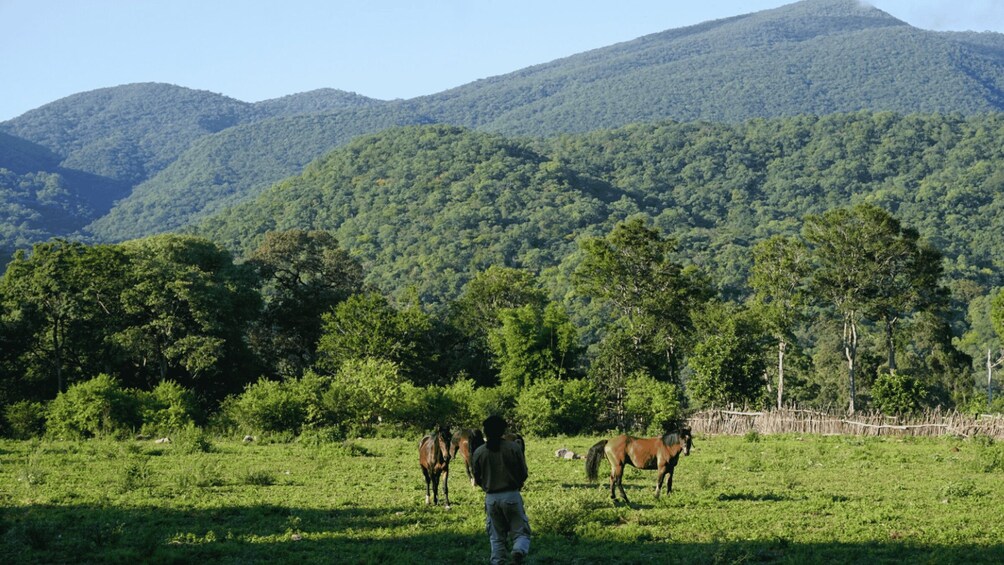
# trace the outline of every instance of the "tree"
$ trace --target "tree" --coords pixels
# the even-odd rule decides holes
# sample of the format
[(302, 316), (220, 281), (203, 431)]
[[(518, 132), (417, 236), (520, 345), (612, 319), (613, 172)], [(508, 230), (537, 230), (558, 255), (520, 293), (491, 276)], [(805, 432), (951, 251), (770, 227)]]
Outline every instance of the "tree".
[(894, 330), (900, 318), (935, 304), (942, 292), (936, 283), (941, 273), (939, 252), (918, 243), (916, 232), (903, 228), (891, 214), (874, 205), (862, 204), (849, 208), (838, 208), (819, 215), (806, 216), (802, 234), (810, 245), (814, 264), (812, 283), (814, 289), (841, 317), (843, 324), (843, 348), (848, 367), (848, 379), (850, 391), (849, 412), (855, 411), (855, 364), (857, 353), (859, 324), (867, 315), (882, 322), (885, 332), (889, 372), (896, 372)]
[(692, 268), (686, 268), (670, 259), (676, 248), (676, 241), (662, 238), (656, 230), (647, 227), (643, 218), (638, 217), (618, 224), (605, 238), (590, 238), (582, 241), (583, 258), (573, 275), (573, 283), (577, 292), (610, 305), (618, 317), (617, 323), (631, 342), (631, 355), (662, 359), (657, 366), (648, 367), (649, 373), (664, 379), (675, 380), (678, 376), (679, 359), (692, 327), (690, 311), (694, 304), (710, 295), (709, 284)]
[(489, 344), (489, 334), (501, 326), (501, 312), (527, 306), (539, 312), (546, 306), (546, 296), (535, 276), (530, 271), (494, 265), (476, 274), (465, 286), (460, 296), (449, 305), (448, 317), (450, 325), (456, 329), (456, 357), (460, 358), (458, 365), (459, 370), (471, 371), (482, 384), (493, 384), (498, 366), (492, 363), (492, 350)]
[(374, 291), (351, 296), (323, 316), (322, 334), (319, 340), (316, 365), (328, 374), (336, 374), (346, 362), (370, 358), (393, 362), (403, 376), (410, 378), (420, 369), (422, 351), (420, 345), (431, 324), (429, 317), (414, 308), (399, 311), (392, 306), (385, 297)]
[(239, 390), (248, 375), (241, 375), (241, 364), (248, 360), (242, 337), (260, 308), (260, 299), (254, 288), (254, 279), (248, 268), (234, 265), (231, 255), (210, 241), (199, 237), (168, 234), (122, 243), (129, 260), (128, 288), (122, 292), (120, 298), (126, 317), (125, 327), (112, 338), (127, 351), (137, 370), (151, 384), (173, 378), (183, 384), (200, 382), (196, 389), (212, 398), (220, 398), (227, 393)]
[(54, 394), (65, 391), (68, 382), (78, 378), (90, 378), (105, 364), (110, 362), (111, 353), (103, 342), (109, 327), (119, 322), (118, 295), (122, 287), (125, 258), (119, 250), (111, 246), (89, 246), (57, 239), (46, 243), (36, 244), (29, 255), (19, 251), (0, 280), (0, 297), (3, 301), (10, 330), (24, 336), (24, 366), (29, 378), (52, 382)]
[(764, 378), (766, 365), (762, 352), (766, 336), (752, 312), (730, 304), (712, 303), (704, 308), (697, 320), (699, 339), (687, 361), (694, 372), (687, 384), (690, 395), (700, 403), (707, 405), (748, 404), (760, 404), (766, 383)]
[(363, 271), (359, 263), (346, 252), (331, 233), (323, 231), (290, 230), (281, 232), (267, 232), (261, 245), (250, 255), (248, 262), (257, 270), (262, 282), (263, 314), (253, 333), (258, 352), (277, 373), (287, 376), (297, 376), (313, 363), (318, 341), (321, 334), (321, 314), (329, 311), (345, 299), (363, 289)]
[(794, 330), (804, 316), (805, 300), (805, 289), (810, 268), (808, 251), (804, 243), (793, 238), (776, 236), (756, 244), (753, 250), (754, 263), (750, 276), (750, 285), (754, 288), (753, 305), (777, 344), (777, 377), (776, 404), (779, 409), (783, 407), (785, 356), (789, 345), (795, 341)]
[(517, 308), (502, 309), (499, 313), (501, 325), (489, 332), (489, 343), (499, 372), (501, 385), (517, 391), (539, 379), (560, 379), (566, 376), (574, 365), (579, 348), (577, 333), (566, 312), (557, 304), (549, 303), (543, 310), (532, 304)]

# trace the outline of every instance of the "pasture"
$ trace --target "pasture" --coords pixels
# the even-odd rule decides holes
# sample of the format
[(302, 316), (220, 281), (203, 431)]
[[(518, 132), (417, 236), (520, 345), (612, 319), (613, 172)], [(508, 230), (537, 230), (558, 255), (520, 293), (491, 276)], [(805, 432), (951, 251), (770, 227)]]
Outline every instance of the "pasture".
[[(418, 436), (398, 439), (374, 438), (344, 442), (244, 443), (234, 440), (177, 439), (171, 445), (142, 441), (28, 442), (0, 441), (0, 553), (6, 563), (188, 563), (483, 563), (488, 556), (481, 493), (470, 486), (460, 462), (450, 467), (450, 510), (425, 505), (425, 484), (418, 462)], [(627, 468), (622, 481), (632, 504), (609, 501), (608, 463), (600, 464), (599, 483), (587, 483), (582, 460), (556, 459), (554, 450), (565, 447), (583, 455), (601, 436), (527, 439), (530, 478), (523, 493), (534, 534), (529, 563), (934, 562), (1004, 562), (1004, 445), (985, 440), (827, 436), (697, 436), (690, 456), (679, 459), (673, 492), (654, 498), (655, 472)]]

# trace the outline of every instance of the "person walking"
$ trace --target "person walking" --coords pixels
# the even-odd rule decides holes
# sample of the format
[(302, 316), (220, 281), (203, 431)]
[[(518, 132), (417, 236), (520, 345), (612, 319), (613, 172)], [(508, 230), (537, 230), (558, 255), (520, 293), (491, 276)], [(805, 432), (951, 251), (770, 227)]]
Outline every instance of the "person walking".
[(496, 565), (506, 563), (506, 542), (508, 536), (513, 538), (512, 562), (518, 564), (523, 563), (529, 550), (531, 532), (520, 491), (528, 476), (528, 472), (523, 451), (519, 444), (503, 439), (508, 424), (500, 416), (492, 415), (483, 421), (483, 431), (487, 442), (474, 452), (471, 465), (475, 483), (485, 491), (486, 528), (491, 546), (491, 564)]

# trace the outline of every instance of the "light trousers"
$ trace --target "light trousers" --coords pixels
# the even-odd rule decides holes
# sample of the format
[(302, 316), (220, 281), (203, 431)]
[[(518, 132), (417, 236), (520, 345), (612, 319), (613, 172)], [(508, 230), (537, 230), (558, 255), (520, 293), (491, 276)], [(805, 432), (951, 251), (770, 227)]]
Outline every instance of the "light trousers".
[(491, 546), (491, 561), (493, 565), (507, 563), (506, 543), (507, 537), (512, 537), (514, 553), (519, 552), (525, 554), (529, 552), (531, 530), (523, 505), (523, 500), (519, 491), (509, 491), (496, 493), (487, 493), (485, 497), (486, 517), (486, 527)]

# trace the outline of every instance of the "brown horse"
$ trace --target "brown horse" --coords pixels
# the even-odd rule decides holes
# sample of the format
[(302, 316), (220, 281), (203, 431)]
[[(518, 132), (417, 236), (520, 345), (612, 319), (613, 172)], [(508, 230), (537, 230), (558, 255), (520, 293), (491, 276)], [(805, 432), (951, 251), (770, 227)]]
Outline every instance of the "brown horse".
[(440, 477), (442, 474), (445, 508), (450, 509), (448, 494), (448, 475), (451, 456), (450, 446), (451, 440), (451, 434), (448, 427), (442, 426), (435, 433), (422, 438), (419, 448), (419, 460), (426, 483), (426, 504), (430, 504), (430, 488), (433, 504), (438, 504), (438, 490)]
[(668, 475), (667, 492), (672, 492), (673, 473), (681, 452), (685, 455), (689, 455), (692, 445), (692, 435), (689, 429), (683, 428), (679, 432), (666, 434), (660, 438), (637, 438), (627, 435), (621, 435), (609, 440), (602, 440), (589, 449), (585, 462), (587, 478), (591, 481), (596, 481), (600, 459), (604, 453), (611, 466), (610, 483), (611, 500), (617, 501), (615, 487), (619, 490), (625, 502), (629, 502), (621, 483), (625, 465), (631, 465), (639, 469), (658, 469), (658, 475), (655, 496), (659, 498), (664, 477)]
[(459, 452), (465, 463), (465, 469), (473, 487), (476, 486), (471, 466), (471, 458), (475, 450), (481, 445), (485, 443), (481, 430), (475, 429), (464, 429), (455, 433), (452, 438), (450, 451), (452, 459), (456, 457)]

